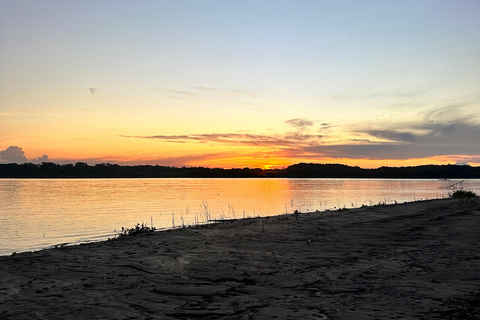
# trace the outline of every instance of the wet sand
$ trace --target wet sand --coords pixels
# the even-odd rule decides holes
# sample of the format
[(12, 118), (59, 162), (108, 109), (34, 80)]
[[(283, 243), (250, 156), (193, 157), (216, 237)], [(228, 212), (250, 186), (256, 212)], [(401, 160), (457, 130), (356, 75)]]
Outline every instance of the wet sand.
[(230, 221), (198, 228), (187, 228), (122, 238), (114, 240), (0, 257), (0, 319), (335, 319), (449, 319), (451, 309), (442, 301), (452, 295), (460, 299), (473, 299), (480, 294), (480, 205), (465, 207), (455, 200), (444, 199), (394, 205), (367, 207), (356, 209)]

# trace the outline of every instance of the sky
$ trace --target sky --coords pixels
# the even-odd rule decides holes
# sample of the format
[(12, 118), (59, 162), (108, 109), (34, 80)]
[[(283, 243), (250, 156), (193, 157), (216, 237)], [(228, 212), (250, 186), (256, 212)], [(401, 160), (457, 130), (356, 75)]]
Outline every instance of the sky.
[(366, 168), (431, 164), (480, 164), (480, 0), (382, 0), (296, 1), (144, 0), (0, 0), (0, 163), (25, 162), (146, 164), (172, 166), (279, 168), (300, 162), (338, 163)]

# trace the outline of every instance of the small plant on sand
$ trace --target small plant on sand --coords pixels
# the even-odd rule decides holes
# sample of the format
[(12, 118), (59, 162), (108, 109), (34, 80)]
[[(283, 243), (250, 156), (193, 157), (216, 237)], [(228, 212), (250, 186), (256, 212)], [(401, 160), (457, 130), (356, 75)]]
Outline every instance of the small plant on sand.
[(132, 228), (128, 228), (122, 227), (122, 232), (118, 233), (118, 237), (131, 236), (139, 234), (150, 233), (156, 230), (156, 228), (152, 226), (153, 227), (149, 227), (146, 223), (142, 223), (142, 224), (137, 223), (137, 225), (136, 226)]
[(300, 222), (298, 221), (298, 217), (300, 213), (300, 211), (299, 210), (295, 210), (294, 212), (294, 216), (296, 220), (296, 223)]
[(454, 192), (449, 194), (450, 197), (456, 199), (473, 198), (478, 196), (477, 194), (472, 191), (460, 190), (458, 190)]
[(471, 191), (462, 190), (458, 190), (454, 192), (449, 194), (450, 198), (457, 199), (462, 206), (467, 207), (473, 207), (477, 205), (477, 202), (478, 196), (475, 192)]

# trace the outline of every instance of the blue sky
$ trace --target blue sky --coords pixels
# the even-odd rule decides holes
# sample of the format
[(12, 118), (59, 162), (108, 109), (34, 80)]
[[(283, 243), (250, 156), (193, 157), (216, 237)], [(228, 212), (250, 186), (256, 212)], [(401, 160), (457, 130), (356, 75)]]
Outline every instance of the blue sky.
[(87, 1), (2, 1), (0, 7), (0, 149), (0, 162), (20, 162), (46, 156), (49, 160), (60, 163), (77, 161), (182, 165), (274, 167), (304, 161), (355, 164), (366, 167), (465, 162), (480, 165), (480, 23), (480, 1)]

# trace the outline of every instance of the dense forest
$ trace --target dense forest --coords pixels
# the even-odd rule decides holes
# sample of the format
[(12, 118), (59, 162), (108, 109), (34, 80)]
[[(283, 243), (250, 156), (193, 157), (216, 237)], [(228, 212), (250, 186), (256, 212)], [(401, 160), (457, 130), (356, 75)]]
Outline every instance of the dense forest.
[(480, 178), (480, 167), (452, 165), (426, 165), (410, 167), (382, 167), (374, 169), (366, 169), (338, 164), (323, 164), (303, 163), (292, 165), (284, 169), (256, 169), (248, 168), (230, 169), (195, 167), (178, 167), (142, 165), (134, 166), (123, 166), (108, 163), (91, 165), (81, 162), (73, 164), (57, 164), (49, 162), (38, 164), (29, 163), (21, 164), (12, 163), (6, 164), (0, 164), (0, 178), (166, 178), (170, 177), (179, 178), (312, 178), (436, 178), (440, 179), (447, 178), (454, 178), (471, 179)]

